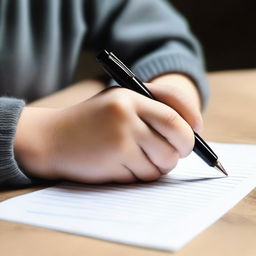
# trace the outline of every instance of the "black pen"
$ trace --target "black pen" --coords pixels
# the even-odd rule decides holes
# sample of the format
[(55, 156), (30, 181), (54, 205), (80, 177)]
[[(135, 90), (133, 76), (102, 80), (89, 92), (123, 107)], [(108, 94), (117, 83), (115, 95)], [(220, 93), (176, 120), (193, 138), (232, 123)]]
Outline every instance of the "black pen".
[[(121, 86), (130, 89), (139, 93), (154, 100), (157, 100), (152, 94), (138, 78), (111, 52), (104, 50), (97, 55), (97, 60), (101, 63), (104, 70)], [(193, 150), (200, 158), (210, 166), (215, 168), (223, 173), (227, 176), (228, 175), (224, 168), (219, 161), (217, 155), (213, 151), (201, 137), (194, 131), (195, 140), (195, 144)]]

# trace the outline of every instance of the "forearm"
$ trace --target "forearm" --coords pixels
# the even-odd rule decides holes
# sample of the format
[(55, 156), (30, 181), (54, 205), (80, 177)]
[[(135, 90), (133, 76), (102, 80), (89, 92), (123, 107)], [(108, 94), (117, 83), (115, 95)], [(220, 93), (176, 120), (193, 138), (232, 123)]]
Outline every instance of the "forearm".
[(95, 95), (107, 87), (106, 86), (103, 82), (93, 79), (90, 80), (84, 80), (71, 85), (68, 87), (62, 90), (60, 90), (50, 95), (33, 102), (28, 105), (31, 107), (36, 107), (57, 108), (61, 108), (70, 106), (85, 100)]

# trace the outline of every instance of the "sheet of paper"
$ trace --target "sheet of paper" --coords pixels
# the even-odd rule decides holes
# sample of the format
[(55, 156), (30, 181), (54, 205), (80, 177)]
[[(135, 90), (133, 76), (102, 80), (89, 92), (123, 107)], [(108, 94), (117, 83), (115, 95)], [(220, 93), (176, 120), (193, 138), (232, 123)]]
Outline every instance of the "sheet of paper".
[(232, 207), (256, 186), (256, 146), (211, 143), (212, 147), (218, 154), (221, 161), (229, 173), (229, 177), (225, 178), (221, 173), (214, 169), (209, 167), (193, 154), (180, 162), (173, 172), (155, 182), (129, 185), (80, 185), (69, 183), (65, 183), (49, 188), (31, 193), (8, 200), (0, 204), (0, 219), (25, 223), (62, 231), (139, 246), (172, 251), (178, 250), (199, 233), (213, 223)]

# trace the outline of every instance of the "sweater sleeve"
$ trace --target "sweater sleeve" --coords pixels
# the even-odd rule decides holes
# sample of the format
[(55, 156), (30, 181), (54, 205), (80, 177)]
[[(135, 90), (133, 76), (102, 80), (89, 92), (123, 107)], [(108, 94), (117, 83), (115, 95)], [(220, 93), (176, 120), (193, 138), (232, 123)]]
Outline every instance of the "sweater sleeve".
[(106, 1), (98, 0), (93, 1), (89, 1), (85, 9), (89, 29), (86, 41), (86, 46), (96, 51), (105, 48), (115, 53), (130, 66), (135, 73), (144, 81), (148, 81), (159, 75), (167, 73), (183, 73), (192, 79), (196, 84), (200, 94), (203, 105), (206, 103), (209, 95), (209, 88), (204, 71), (204, 64), (201, 49), (199, 44), (190, 31), (184, 18), (169, 4), (163, 0), (148, 0), (146, 1), (134, 0)]
[(14, 139), (16, 131), (16, 128), (20, 114), (24, 106), (24, 101), (18, 99), (12, 98), (1, 97), (0, 100), (0, 188), (13, 186), (14, 187), (26, 185), (30, 184), (31, 180), (27, 177), (24, 174), (19, 168), (17, 163), (14, 157)]

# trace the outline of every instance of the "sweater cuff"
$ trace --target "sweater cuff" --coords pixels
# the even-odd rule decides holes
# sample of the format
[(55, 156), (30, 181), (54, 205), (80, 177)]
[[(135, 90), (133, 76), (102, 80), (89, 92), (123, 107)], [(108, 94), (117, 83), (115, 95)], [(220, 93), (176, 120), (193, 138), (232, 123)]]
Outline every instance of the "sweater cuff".
[(17, 124), (22, 110), (25, 104), (24, 101), (12, 98), (1, 97), (0, 100), (0, 187), (21, 186), (31, 184), (31, 180), (21, 171), (15, 159), (14, 152), (14, 142), (16, 131)]
[(180, 54), (176, 54), (170, 53), (172, 54), (163, 54), (156, 56), (149, 56), (142, 59), (134, 65), (133, 64), (132, 71), (143, 81), (148, 81), (159, 75), (169, 73), (180, 73), (185, 75), (189, 77), (194, 82), (198, 89), (203, 107), (205, 107), (209, 97), (210, 92), (208, 82), (206, 78), (204, 70), (201, 63), (197, 60), (192, 57), (186, 56)]
[(189, 77), (194, 82), (198, 89), (202, 104), (203, 108), (204, 108), (209, 98), (210, 91), (208, 82), (205, 75), (204, 69), (199, 61), (189, 56), (185, 56), (181, 54), (176, 54), (170, 53), (172, 54), (163, 54), (156, 56), (150, 56), (143, 59), (135, 64), (132, 69), (137, 76), (143, 81), (148, 81), (152, 79), (157, 76), (169, 73), (178, 73), (183, 74)]

